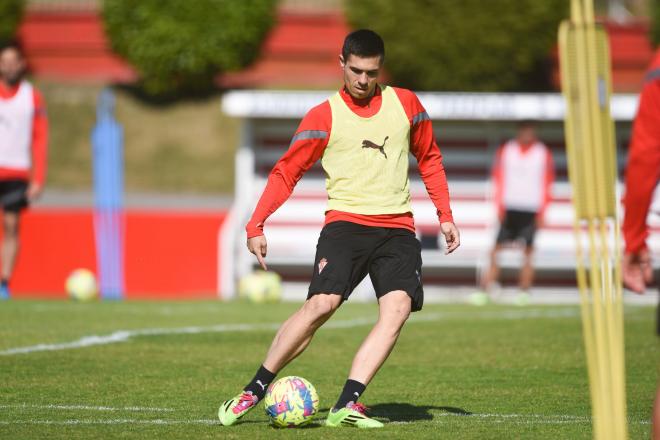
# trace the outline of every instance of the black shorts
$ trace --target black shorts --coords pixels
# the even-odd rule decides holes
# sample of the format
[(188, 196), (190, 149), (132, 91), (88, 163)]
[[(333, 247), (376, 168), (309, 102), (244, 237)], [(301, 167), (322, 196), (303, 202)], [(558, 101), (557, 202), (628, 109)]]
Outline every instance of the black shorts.
[(520, 240), (523, 240), (528, 247), (532, 247), (536, 231), (536, 219), (537, 213), (535, 212), (512, 210), (506, 210), (496, 241), (499, 244)]
[(28, 186), (27, 182), (20, 180), (0, 180), (0, 206), (4, 211), (11, 212), (18, 212), (28, 206), (28, 201), (26, 195), (26, 193)]
[(339, 294), (346, 300), (355, 288), (369, 273), (378, 298), (392, 291), (403, 290), (409, 295), (412, 301), (412, 311), (421, 310), (423, 303), (423, 290), (421, 280), (421, 245), (412, 232), (405, 229), (366, 226), (344, 221), (337, 221), (326, 225), (322, 230), (318, 242), (312, 280), (309, 288), (308, 299), (318, 293)]

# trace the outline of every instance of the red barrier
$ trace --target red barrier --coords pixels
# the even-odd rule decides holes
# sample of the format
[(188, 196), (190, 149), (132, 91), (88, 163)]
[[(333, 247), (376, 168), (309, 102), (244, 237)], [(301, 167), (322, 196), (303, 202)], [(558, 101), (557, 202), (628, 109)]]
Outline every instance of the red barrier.
[(127, 214), (126, 225), (126, 237), (125, 274), (127, 298), (190, 299), (217, 298), (218, 232), (226, 214), (222, 212), (138, 212), (134, 211)]
[[(186, 212), (129, 210), (126, 214), (125, 265), (126, 297), (133, 299), (197, 299), (217, 297), (218, 231), (225, 217), (226, 212)], [(73, 269), (84, 267), (96, 272), (95, 244), (92, 211), (87, 209), (42, 209), (28, 210), (23, 216), (21, 226), (21, 249), (11, 286), (13, 295), (17, 297), (34, 297), (65, 298), (64, 285), (65, 279)]]
[(34, 209), (26, 212), (22, 217), (20, 234), (21, 238), (21, 248), (11, 285), (12, 293), (16, 296), (64, 297), (64, 281), (69, 273), (76, 268), (88, 268), (96, 273), (96, 261), (94, 240), (93, 217), (90, 210), (74, 209), (56, 209), (40, 210)]

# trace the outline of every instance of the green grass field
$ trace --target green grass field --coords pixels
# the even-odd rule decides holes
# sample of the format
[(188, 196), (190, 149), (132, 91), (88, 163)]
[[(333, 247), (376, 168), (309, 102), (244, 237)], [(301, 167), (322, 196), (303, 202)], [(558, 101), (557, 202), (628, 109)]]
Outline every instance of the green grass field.
[[(63, 302), (12, 301), (0, 303), (0, 439), (157, 438), (161, 440), (179, 438), (355, 438), (354, 428), (329, 429), (318, 423), (307, 429), (279, 430), (270, 427), (261, 407), (249, 414), (236, 427), (221, 427), (215, 419), (219, 402), (237, 393), (257, 368), (279, 322), (298, 306), (294, 304), (252, 306), (240, 303), (198, 302), (131, 302), (82, 304)], [(535, 439), (587, 439), (591, 437), (590, 408), (578, 307), (566, 306), (516, 308), (501, 306), (428, 305), (407, 324), (395, 350), (361, 400), (372, 408), (372, 415), (390, 424), (377, 432), (361, 432), (360, 438)], [(320, 393), (321, 421), (339, 393), (354, 352), (378, 313), (375, 305), (348, 303), (320, 330), (310, 348), (280, 375), (300, 375), (311, 381)], [(657, 339), (653, 334), (654, 309), (648, 307), (626, 308), (627, 377), (630, 438), (649, 438), (649, 415), (658, 372)]]

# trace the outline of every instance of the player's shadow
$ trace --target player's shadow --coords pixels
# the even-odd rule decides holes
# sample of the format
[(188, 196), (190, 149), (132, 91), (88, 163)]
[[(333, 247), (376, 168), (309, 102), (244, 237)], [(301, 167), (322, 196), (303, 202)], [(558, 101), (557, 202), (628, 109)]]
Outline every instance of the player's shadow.
[[(236, 422), (236, 426), (240, 425), (265, 424), (269, 424), (266, 418), (263, 420), (241, 420)], [(295, 428), (298, 429), (311, 429), (320, 428), (323, 426), (322, 421), (315, 420), (308, 424)], [(270, 424), (270, 428), (276, 431), (284, 431), (289, 428), (276, 427)]]
[(440, 411), (458, 416), (469, 416), (473, 414), (465, 409), (455, 407), (445, 406), (419, 405), (412, 405), (408, 403), (383, 403), (370, 406), (369, 411), (370, 415), (380, 418), (385, 418), (392, 422), (404, 422), (426, 420), (431, 420), (437, 416), (430, 411)]
[[(323, 423), (320, 421), (314, 421), (312, 422), (302, 426), (296, 427), (296, 429), (303, 429), (305, 430), (310, 429), (314, 429), (323, 427)], [(285, 431), (290, 429), (291, 428), (281, 427), (275, 427), (271, 425), (271, 429), (275, 431)]]

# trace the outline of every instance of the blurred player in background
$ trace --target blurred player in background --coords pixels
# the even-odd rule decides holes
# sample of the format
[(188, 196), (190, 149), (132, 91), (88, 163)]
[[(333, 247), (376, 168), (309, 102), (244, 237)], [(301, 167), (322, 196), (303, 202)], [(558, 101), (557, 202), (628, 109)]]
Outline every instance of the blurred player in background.
[(494, 195), (500, 228), (495, 245), (490, 254), (490, 263), (481, 280), (481, 290), (472, 295), (471, 299), (474, 304), (484, 304), (489, 301), (492, 288), (499, 276), (498, 254), (505, 245), (517, 242), (522, 243), (524, 256), (519, 278), (519, 291), (516, 300), (518, 304), (523, 305), (529, 301), (529, 290), (533, 282), (534, 272), (533, 264), (534, 240), (536, 230), (542, 226), (545, 211), (551, 199), (551, 187), (554, 180), (554, 167), (551, 151), (537, 138), (535, 121), (524, 120), (519, 123), (516, 137), (502, 145), (497, 151), (492, 170), (492, 177), (494, 188)]
[[(639, 103), (638, 111), (635, 119), (630, 143), (626, 174), (625, 196), (624, 201), (625, 211), (623, 225), (623, 231), (625, 242), (625, 249), (622, 268), (624, 284), (630, 289), (640, 294), (644, 293), (653, 278), (651, 257), (646, 242), (649, 233), (647, 219), (654, 191), (660, 179), (660, 51), (658, 51), (646, 76)], [(657, 391), (653, 415), (652, 439), (660, 440), (660, 386)], [(660, 337), (660, 307), (655, 331)]]
[(307, 301), (280, 328), (261, 367), (240, 394), (222, 404), (218, 415), (223, 425), (231, 425), (264, 398), (268, 386), (280, 370), (304, 351), (318, 328), (326, 322), (368, 273), (371, 277), (379, 303), (379, 319), (355, 355), (348, 379), (326, 422), (326, 426), (356, 426), (360, 428), (380, 428), (383, 424), (367, 416), (358, 399), (389, 355), (409, 314), (422, 308), (423, 294), (421, 279), (421, 244), (416, 238), (411, 207), (408, 174), (408, 157), (411, 152), (417, 159), (421, 176), (436, 208), (449, 254), (459, 246), (459, 234), (451, 214), (448, 189), (440, 151), (436, 143), (430, 119), (415, 94), (409, 90), (379, 85), (376, 80), (384, 62), (384, 45), (380, 36), (369, 30), (358, 30), (346, 36), (340, 60), (345, 86), (327, 100), (307, 113), (293, 137), (288, 150), (275, 166), (247, 227), (248, 247), (265, 270), (266, 242), (263, 230), (264, 222), (290, 195), (299, 179), (320, 158), (327, 175), (328, 206), (324, 227), (320, 234)]
[(2, 209), (3, 238), (0, 255), (1, 264), (0, 299), (9, 299), (9, 283), (19, 248), (19, 235), (20, 213), (32, 201), (38, 198), (42, 192), (46, 173), (47, 139), (47, 119), (42, 96), (29, 82), (23, 79), (26, 66), (26, 60), (20, 47), (15, 43), (8, 43), (0, 46), (0, 205)]

